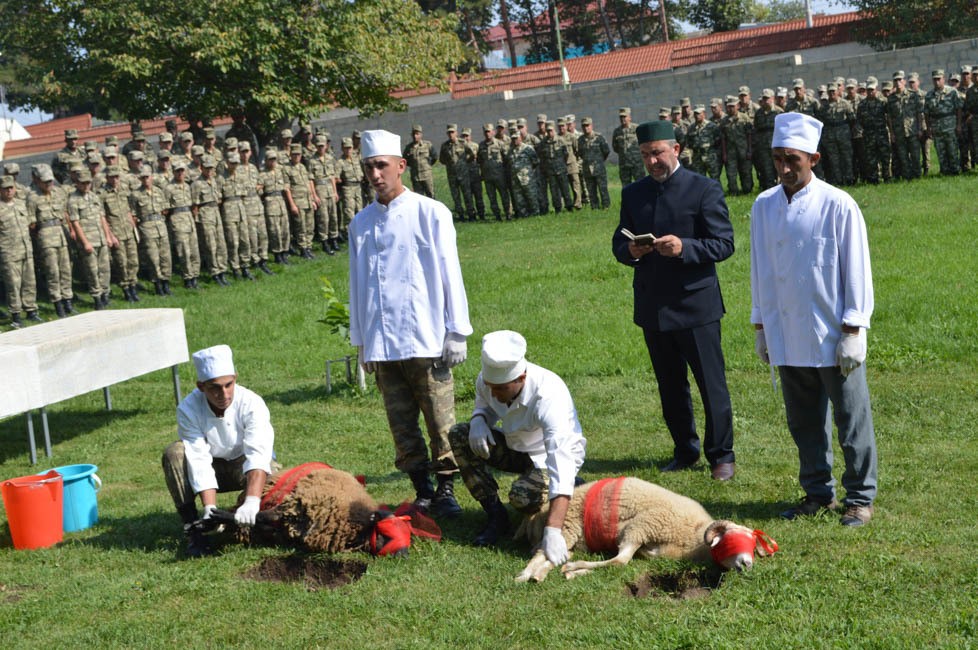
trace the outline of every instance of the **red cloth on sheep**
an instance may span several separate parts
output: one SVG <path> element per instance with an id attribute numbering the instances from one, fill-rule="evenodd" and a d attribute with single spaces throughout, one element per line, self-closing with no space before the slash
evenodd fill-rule
<path id="1" fill-rule="evenodd" d="M 620 494 L 625 477 L 602 479 L 596 482 L 588 491 L 585 497 L 583 516 L 584 536 L 588 549 L 593 552 L 618 552 L 617 534 Z"/>

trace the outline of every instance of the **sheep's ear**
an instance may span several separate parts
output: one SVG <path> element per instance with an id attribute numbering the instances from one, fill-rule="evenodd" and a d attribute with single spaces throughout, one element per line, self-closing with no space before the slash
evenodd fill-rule
<path id="1" fill-rule="evenodd" d="M 732 522 L 724 520 L 717 520 L 710 524 L 704 532 L 704 541 L 710 548 L 713 544 L 715 539 L 723 536 L 732 526 L 736 526 Z"/>

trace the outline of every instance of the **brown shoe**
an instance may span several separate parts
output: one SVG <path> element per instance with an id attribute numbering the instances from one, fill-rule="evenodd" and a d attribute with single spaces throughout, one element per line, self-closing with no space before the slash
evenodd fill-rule
<path id="1" fill-rule="evenodd" d="M 861 526 L 869 522 L 873 514 L 873 509 L 872 505 L 865 505 L 861 506 L 853 505 L 849 505 L 839 522 L 844 526 L 855 527 Z"/>
<path id="2" fill-rule="evenodd" d="M 829 503 L 820 502 L 809 496 L 805 496 L 798 505 L 780 513 L 781 517 L 788 520 L 792 520 L 802 516 L 811 516 L 816 514 L 823 510 L 827 510 L 834 511 L 839 505 L 837 501 L 833 500 Z"/>
<path id="3" fill-rule="evenodd" d="M 734 461 L 729 463 L 719 463 L 713 466 L 711 471 L 712 479 L 720 481 L 727 481 L 733 478 L 735 473 L 735 465 Z"/>

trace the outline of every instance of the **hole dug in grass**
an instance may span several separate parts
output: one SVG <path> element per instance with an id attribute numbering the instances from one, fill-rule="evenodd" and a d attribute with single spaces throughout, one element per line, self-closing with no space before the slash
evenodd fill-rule
<path id="1" fill-rule="evenodd" d="M 321 588 L 334 589 L 355 582 L 360 579 L 366 570 L 366 563 L 358 560 L 341 560 L 296 554 L 266 558 L 259 564 L 243 574 L 245 578 L 261 581 L 290 582 L 303 582 L 309 591 L 316 591 Z"/>
<path id="2" fill-rule="evenodd" d="M 681 569 L 674 572 L 656 575 L 649 573 L 644 574 L 633 582 L 627 584 L 625 590 L 626 595 L 636 598 L 651 597 L 655 598 L 668 597 L 679 600 L 686 600 L 703 598 L 708 596 L 721 585 L 723 574 L 717 571 L 706 569 Z"/>

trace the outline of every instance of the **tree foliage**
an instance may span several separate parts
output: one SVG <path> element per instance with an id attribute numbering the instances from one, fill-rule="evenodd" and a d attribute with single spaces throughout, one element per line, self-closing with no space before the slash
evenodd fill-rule
<path id="1" fill-rule="evenodd" d="M 252 125 L 264 131 L 279 120 L 315 116 L 337 105 L 354 108 L 366 115 L 402 107 L 390 94 L 397 88 L 444 84 L 447 70 L 465 60 L 462 45 L 454 33 L 454 16 L 425 16 L 416 4 L 395 0 L 211 0 L 207 2 L 146 2 L 139 0 L 0 0 L 0 50 L 15 66 L 19 86 L 30 91 L 23 96 L 23 105 L 52 111 L 62 106 L 90 103 L 96 116 L 105 117 L 113 110 L 133 120 L 150 118 L 174 111 L 190 120 L 243 111 Z"/>
<path id="2" fill-rule="evenodd" d="M 754 22 L 763 23 L 778 23 L 806 17 L 806 8 L 804 0 L 768 0 L 764 2 L 754 0 L 749 7 L 750 16 Z"/>
<path id="3" fill-rule="evenodd" d="M 415 0 L 426 15 L 441 16 L 453 15 L 457 22 L 455 33 L 470 53 L 467 61 L 457 68 L 461 73 L 481 66 L 481 56 L 488 53 L 489 47 L 485 36 L 495 17 L 496 0 Z"/>
<path id="4" fill-rule="evenodd" d="M 720 32 L 736 30 L 740 24 L 750 18 L 750 0 L 684 0 L 687 12 L 687 17 L 690 22 L 699 27 L 714 32 Z"/>
<path id="5" fill-rule="evenodd" d="M 857 38 L 877 49 L 904 48 L 978 35 L 978 15 L 974 0 L 852 0 L 852 4 L 867 14 L 868 18 L 857 29 Z"/>

